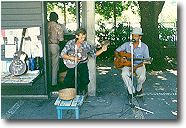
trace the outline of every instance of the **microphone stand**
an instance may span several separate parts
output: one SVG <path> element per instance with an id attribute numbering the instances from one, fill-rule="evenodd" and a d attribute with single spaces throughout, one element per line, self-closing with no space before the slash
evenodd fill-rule
<path id="1" fill-rule="evenodd" d="M 76 96 L 78 92 L 77 89 L 77 59 L 75 59 L 75 84 Z M 75 58 L 77 58 L 77 45 L 75 43 Z"/>
<path id="2" fill-rule="evenodd" d="M 131 88 L 132 92 L 131 104 L 128 104 L 132 107 L 130 108 L 135 108 L 149 113 L 154 114 L 154 112 L 152 112 L 148 110 L 147 110 L 135 105 L 133 99 L 134 97 L 133 92 L 134 90 L 133 89 L 133 85 L 134 81 L 133 83 L 134 79 L 133 71 L 135 70 L 133 70 L 134 66 L 133 63 L 134 65 L 134 54 L 133 56 L 134 51 L 133 53 L 134 48 L 133 43 L 137 41 L 134 39 L 130 42 L 132 43 L 131 46 L 131 84 L 132 82 L 131 86 L 132 90 Z"/>
<path id="3" fill-rule="evenodd" d="M 131 83 L 132 93 L 131 106 L 132 107 L 134 107 L 133 98 L 134 98 L 133 95 L 133 90 L 134 92 L 133 87 L 133 78 L 134 78 L 133 73 L 134 69 L 133 71 L 134 66 L 133 65 L 134 63 L 133 62 L 134 60 L 133 57 L 134 59 L 133 52 L 134 47 L 133 49 L 133 44 L 135 41 L 136 40 L 132 40 L 131 45 Z"/>

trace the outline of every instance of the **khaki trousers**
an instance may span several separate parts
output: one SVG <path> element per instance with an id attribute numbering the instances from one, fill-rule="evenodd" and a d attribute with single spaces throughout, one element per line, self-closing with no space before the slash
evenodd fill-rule
<path id="1" fill-rule="evenodd" d="M 137 68 L 135 72 L 137 76 L 136 75 L 137 79 L 137 86 L 135 90 L 135 88 L 133 84 L 132 86 L 131 73 L 130 71 L 131 67 L 123 67 L 122 70 L 122 78 L 128 90 L 129 94 L 132 94 L 132 90 L 134 94 L 137 89 L 137 91 L 140 91 L 142 88 L 142 86 L 146 79 L 146 71 L 145 64 L 144 66 Z M 133 83 L 134 85 L 134 82 Z"/>
<path id="2" fill-rule="evenodd" d="M 60 48 L 58 44 L 49 44 L 49 60 L 51 63 L 51 67 L 52 81 L 52 85 L 57 85 L 57 81 L 58 77 L 57 74 L 58 76 L 59 64 L 59 52 Z"/>

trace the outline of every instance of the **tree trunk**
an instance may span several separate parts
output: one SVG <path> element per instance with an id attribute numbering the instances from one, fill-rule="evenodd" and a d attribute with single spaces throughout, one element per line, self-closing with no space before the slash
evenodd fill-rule
<path id="1" fill-rule="evenodd" d="M 163 6 L 165 2 L 166 1 L 139 1 L 138 4 L 139 4 L 141 20 L 141 26 L 143 30 L 144 35 L 142 40 L 149 46 L 150 56 L 154 58 L 154 60 L 151 66 L 154 69 L 161 69 L 165 64 L 165 62 L 164 57 L 162 53 L 160 44 L 159 39 L 158 22 L 158 17 L 162 10 Z"/>

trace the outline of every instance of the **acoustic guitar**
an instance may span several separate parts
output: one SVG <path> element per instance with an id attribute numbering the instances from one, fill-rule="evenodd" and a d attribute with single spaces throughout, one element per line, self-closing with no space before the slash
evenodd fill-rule
<path id="1" fill-rule="evenodd" d="M 28 28 L 23 28 L 21 42 L 20 47 L 18 51 L 14 53 L 13 60 L 9 67 L 9 71 L 12 75 L 17 76 L 22 75 L 27 72 L 28 68 L 27 64 L 26 63 L 26 58 L 28 57 L 26 53 L 22 51 L 22 47 L 24 38 L 25 37 L 26 29 Z"/>
<path id="2" fill-rule="evenodd" d="M 77 56 L 79 60 L 76 64 L 76 62 L 72 60 L 67 59 L 63 59 L 63 61 L 66 67 L 71 68 L 77 67 L 75 66 L 79 64 L 78 63 L 82 63 L 86 61 L 87 61 L 88 57 L 88 54 L 86 54 L 93 50 L 97 48 L 97 46 L 93 46 L 90 50 L 86 51 L 82 49 L 77 49 L 77 53 L 75 53 L 75 50 L 71 51 L 68 52 L 68 55 L 71 56 Z M 101 47 L 110 45 L 110 41 L 108 40 L 103 41 L 101 44 L 103 45 L 99 47 Z"/>
<path id="3" fill-rule="evenodd" d="M 126 53 L 128 52 L 120 51 L 122 52 L 117 52 L 119 56 L 120 57 L 116 57 L 116 56 L 115 54 L 114 62 L 114 66 L 117 68 L 121 68 L 125 66 L 130 67 L 131 67 L 131 60 L 132 54 L 130 53 Z M 134 61 L 143 61 L 144 64 L 151 64 L 151 63 L 153 59 L 154 58 L 149 57 L 151 58 L 133 58 Z M 126 61 L 122 61 L 123 58 L 126 58 Z"/>

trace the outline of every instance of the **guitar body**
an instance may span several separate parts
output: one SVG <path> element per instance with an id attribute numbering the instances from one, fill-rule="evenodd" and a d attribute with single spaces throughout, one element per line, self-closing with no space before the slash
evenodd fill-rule
<path id="1" fill-rule="evenodd" d="M 22 75 L 27 72 L 28 68 L 27 64 L 26 63 L 27 54 L 23 52 L 22 51 L 20 56 L 19 58 L 18 53 L 15 53 L 14 56 L 13 60 L 9 67 L 9 71 L 12 75 L 17 76 Z"/>
<path id="2" fill-rule="evenodd" d="M 87 60 L 88 58 L 87 54 L 83 51 L 81 49 L 79 52 L 78 50 L 77 57 L 81 60 L 79 62 L 75 63 L 76 62 L 71 60 L 65 59 L 63 59 L 63 61 L 66 67 L 68 68 L 72 68 L 77 67 L 75 66 L 79 63 L 81 63 Z M 69 52 L 68 55 L 73 56 L 75 56 L 75 52 Z"/>
<path id="3" fill-rule="evenodd" d="M 117 57 L 115 56 L 114 62 L 114 66 L 117 68 L 123 68 L 124 66 L 131 67 L 131 63 L 132 65 L 131 60 L 132 54 L 131 53 L 127 53 L 123 51 L 119 52 L 118 51 L 118 55 L 121 57 Z M 143 61 L 144 65 L 146 62 L 146 64 L 150 64 L 152 62 L 153 58 L 134 58 L 133 58 L 135 62 L 135 60 L 142 61 Z M 122 61 L 123 59 L 121 58 L 125 58 L 128 60 L 126 61 Z"/>
<path id="4" fill-rule="evenodd" d="M 69 60 L 65 59 L 63 60 L 66 67 L 69 68 L 74 68 L 77 64 L 74 63 L 76 62 Z"/>
<path id="5" fill-rule="evenodd" d="M 124 62 L 120 59 L 122 58 L 118 58 L 116 57 L 114 61 L 114 64 L 116 68 L 121 68 L 125 66 L 126 66 L 130 67 L 131 65 L 131 61 L 128 61 Z M 120 57 L 131 58 L 131 54 L 129 53 L 127 53 L 123 51 L 119 52 L 118 52 Z"/>

